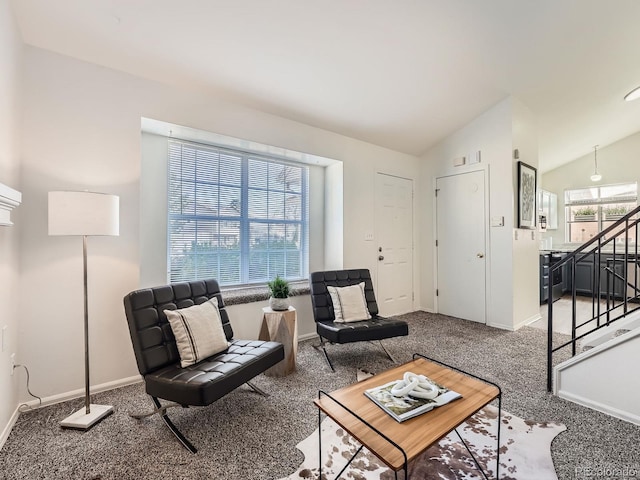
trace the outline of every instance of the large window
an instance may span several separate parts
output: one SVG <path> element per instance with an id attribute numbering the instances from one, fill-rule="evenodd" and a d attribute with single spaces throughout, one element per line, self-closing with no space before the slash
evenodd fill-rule
<path id="1" fill-rule="evenodd" d="M 184 142 L 169 141 L 168 255 L 169 277 L 171 282 L 215 277 L 224 286 L 263 283 L 279 275 L 289 280 L 308 278 L 308 167 L 254 154 Z"/>
<path id="2" fill-rule="evenodd" d="M 632 183 L 613 185 L 606 185 L 565 191 L 566 222 L 567 241 L 574 243 L 583 243 L 589 240 L 614 223 L 631 210 L 637 206 L 637 183 Z M 635 230 L 629 232 L 630 240 L 635 241 Z"/>

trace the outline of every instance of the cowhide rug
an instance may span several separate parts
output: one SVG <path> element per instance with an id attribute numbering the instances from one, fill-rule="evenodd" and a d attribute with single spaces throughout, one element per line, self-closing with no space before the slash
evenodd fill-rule
<path id="1" fill-rule="evenodd" d="M 524 420 L 503 410 L 501 431 L 500 480 L 557 480 L 550 449 L 552 439 L 567 428 L 563 425 L 550 422 L 539 423 Z M 454 431 L 435 444 L 409 465 L 409 478 L 413 480 L 426 479 L 455 480 L 460 479 L 468 480 L 484 478 Z M 458 431 L 490 478 L 495 478 L 497 408 L 489 405 L 458 427 Z M 361 445 L 328 417 L 322 421 L 323 479 L 333 479 Z M 367 450 L 363 449 L 340 478 L 352 480 L 395 480 L 394 473 Z M 296 446 L 306 457 L 296 472 L 282 480 L 318 479 L 318 429 Z M 404 475 L 399 472 L 398 479 Z"/>

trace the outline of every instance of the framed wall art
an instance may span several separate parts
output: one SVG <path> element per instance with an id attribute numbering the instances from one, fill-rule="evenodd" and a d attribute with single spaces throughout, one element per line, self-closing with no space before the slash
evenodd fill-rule
<path id="1" fill-rule="evenodd" d="M 518 228 L 525 229 L 536 229 L 536 197 L 537 175 L 537 169 L 523 162 L 519 161 L 518 166 Z"/>

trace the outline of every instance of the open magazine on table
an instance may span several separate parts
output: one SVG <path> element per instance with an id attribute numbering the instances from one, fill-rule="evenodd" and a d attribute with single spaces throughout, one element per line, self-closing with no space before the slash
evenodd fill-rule
<path id="1" fill-rule="evenodd" d="M 404 380 L 396 380 L 380 386 L 366 390 L 364 394 L 398 422 L 402 422 L 409 419 L 455 400 L 462 397 L 460 394 L 430 380 L 428 380 L 438 388 L 438 394 L 434 399 L 418 398 L 408 394 L 400 397 L 392 395 L 391 390 L 399 383 Z"/>

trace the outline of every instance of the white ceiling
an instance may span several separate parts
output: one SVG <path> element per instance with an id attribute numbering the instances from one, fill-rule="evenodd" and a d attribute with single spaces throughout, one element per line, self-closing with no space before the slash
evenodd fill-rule
<path id="1" fill-rule="evenodd" d="M 158 81 L 211 92 L 270 113 L 418 156 L 509 94 L 518 98 L 536 114 L 539 129 L 540 169 L 544 171 L 591 152 L 595 143 L 604 146 L 640 130 L 640 102 L 622 102 L 623 95 L 640 84 L 640 0 L 145 0 L 11 0 L 25 43 Z"/>

